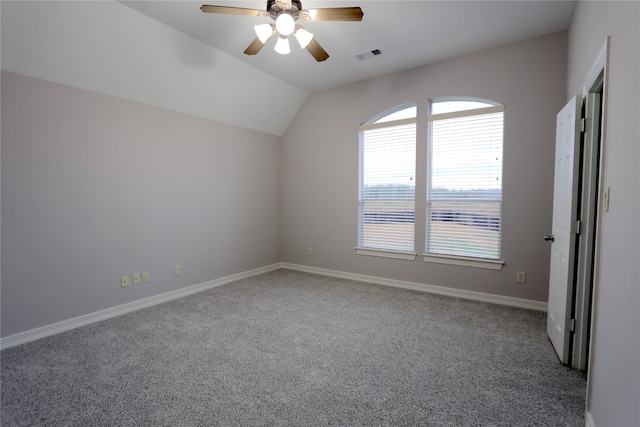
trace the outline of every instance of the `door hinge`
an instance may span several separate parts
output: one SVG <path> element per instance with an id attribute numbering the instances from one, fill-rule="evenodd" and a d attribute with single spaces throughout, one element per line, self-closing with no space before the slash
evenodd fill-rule
<path id="1" fill-rule="evenodd" d="M 575 319 L 567 319 L 566 323 L 566 327 L 565 329 L 570 332 L 574 332 L 575 330 Z"/>
<path id="2" fill-rule="evenodd" d="M 587 132 L 589 129 L 590 131 L 591 120 L 588 118 L 581 118 L 581 132 Z"/>
<path id="3" fill-rule="evenodd" d="M 572 224 L 572 232 L 579 235 L 581 231 L 581 222 L 579 219 Z"/>

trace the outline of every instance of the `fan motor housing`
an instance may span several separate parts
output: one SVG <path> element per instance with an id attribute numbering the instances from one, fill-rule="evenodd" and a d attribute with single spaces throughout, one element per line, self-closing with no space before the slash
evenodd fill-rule
<path id="1" fill-rule="evenodd" d="M 291 9 L 286 9 L 281 6 L 281 2 L 278 0 L 267 0 L 267 4 L 266 9 L 272 18 L 276 18 L 281 12 L 286 10 L 289 13 L 296 19 L 298 18 L 300 10 L 302 10 L 301 0 L 291 0 Z"/>

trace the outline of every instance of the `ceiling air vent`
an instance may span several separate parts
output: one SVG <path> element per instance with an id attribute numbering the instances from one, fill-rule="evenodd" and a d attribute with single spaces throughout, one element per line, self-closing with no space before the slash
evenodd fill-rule
<path id="1" fill-rule="evenodd" d="M 382 51 L 379 49 L 373 49 L 375 50 L 365 51 L 354 55 L 357 59 L 361 61 L 367 59 L 377 56 L 382 54 Z"/>

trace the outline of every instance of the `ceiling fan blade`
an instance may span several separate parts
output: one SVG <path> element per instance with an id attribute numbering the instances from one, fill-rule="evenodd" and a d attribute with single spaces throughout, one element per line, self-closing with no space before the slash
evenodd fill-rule
<path id="1" fill-rule="evenodd" d="M 245 49 L 244 54 L 249 55 L 255 55 L 261 50 L 264 45 L 257 36 L 250 45 Z"/>
<path id="2" fill-rule="evenodd" d="M 322 62 L 329 58 L 329 55 L 315 39 L 314 37 L 306 47 L 306 50 L 314 57 L 317 62 Z"/>
<path id="3" fill-rule="evenodd" d="M 256 37 L 250 45 L 245 49 L 244 53 L 248 55 L 256 55 L 264 46 L 271 38 L 276 32 L 275 28 L 274 28 L 270 36 L 266 39 L 264 43 L 261 42 L 259 37 Z"/>
<path id="4" fill-rule="evenodd" d="M 256 37 L 254 41 L 252 41 L 250 45 L 243 51 L 247 55 L 256 55 L 273 36 L 276 32 L 275 26 L 274 26 L 270 36 L 262 43 L 260 40 L 260 37 Z"/>
<path id="5" fill-rule="evenodd" d="M 300 17 L 306 21 L 361 21 L 363 17 L 363 13 L 361 7 L 345 7 L 341 8 L 325 8 L 304 10 L 300 11 Z"/>
<path id="6" fill-rule="evenodd" d="M 210 5 L 202 5 L 200 9 L 202 12 L 211 13 L 233 14 L 236 15 L 257 16 L 261 16 L 266 12 L 261 10 L 235 7 L 220 6 Z"/>

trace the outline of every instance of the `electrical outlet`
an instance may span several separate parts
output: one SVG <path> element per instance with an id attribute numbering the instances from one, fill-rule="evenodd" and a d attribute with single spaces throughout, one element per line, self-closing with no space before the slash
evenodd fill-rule
<path id="1" fill-rule="evenodd" d="M 132 284 L 135 285 L 139 284 L 141 279 L 140 274 L 138 273 L 136 273 L 132 275 Z"/>
<path id="2" fill-rule="evenodd" d="M 146 283 L 149 282 L 149 273 L 147 272 L 143 272 L 142 275 L 142 283 Z"/>
<path id="3" fill-rule="evenodd" d="M 313 252 L 312 248 L 308 248 L 307 251 L 307 256 L 313 256 Z"/>
<path id="4" fill-rule="evenodd" d="M 128 287 L 129 283 L 129 277 L 127 276 L 122 276 L 121 279 L 121 287 Z"/>
<path id="5" fill-rule="evenodd" d="M 516 282 L 519 283 L 526 283 L 526 273 L 521 271 L 518 271 L 516 277 Z"/>
<path id="6" fill-rule="evenodd" d="M 181 265 L 176 265 L 174 268 L 174 272 L 175 276 L 180 276 L 181 274 Z"/>

